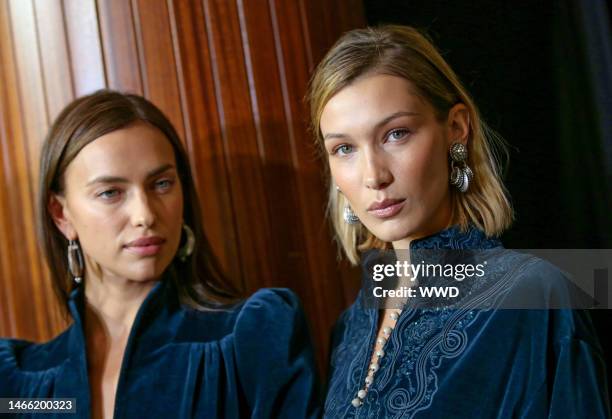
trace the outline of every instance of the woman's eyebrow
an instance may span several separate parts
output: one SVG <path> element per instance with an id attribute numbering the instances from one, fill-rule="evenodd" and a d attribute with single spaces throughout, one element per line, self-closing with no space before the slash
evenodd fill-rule
<path id="1" fill-rule="evenodd" d="M 170 169 L 174 168 L 174 165 L 172 164 L 167 164 L 163 165 L 158 168 L 151 171 L 147 174 L 147 178 L 150 178 L 160 174 Z"/>
<path id="2" fill-rule="evenodd" d="M 348 135 L 337 133 L 329 133 L 324 136 L 324 140 L 326 141 L 330 139 L 337 138 L 346 138 L 347 136 Z"/>
<path id="3" fill-rule="evenodd" d="M 406 111 L 398 111 L 386 117 L 380 121 L 375 125 L 375 129 L 379 129 L 381 127 L 385 125 L 394 119 L 405 116 L 416 116 L 420 115 L 420 114 L 416 112 Z"/>
<path id="4" fill-rule="evenodd" d="M 125 178 L 114 176 L 108 176 L 105 175 L 94 178 L 85 185 L 89 186 L 96 183 L 127 183 L 130 181 Z M 149 172 L 146 177 L 147 179 L 155 176 L 175 167 L 173 164 L 165 164 Z"/>
<path id="5" fill-rule="evenodd" d="M 420 114 L 416 112 L 408 111 L 398 111 L 388 116 L 376 123 L 374 130 L 376 130 L 385 125 L 394 119 L 405 116 L 419 116 Z M 329 133 L 324 136 L 325 141 L 330 139 L 337 138 L 344 138 L 349 137 L 345 134 L 339 133 Z"/>

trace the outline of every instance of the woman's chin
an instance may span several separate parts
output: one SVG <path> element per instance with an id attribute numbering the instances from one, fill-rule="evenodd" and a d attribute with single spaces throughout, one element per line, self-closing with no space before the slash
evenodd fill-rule
<path id="1" fill-rule="evenodd" d="M 135 269 L 134 268 L 126 270 L 126 274 L 125 277 L 135 282 L 145 282 L 159 280 L 162 275 L 164 270 L 157 267 L 139 267 Z"/>
<path id="2" fill-rule="evenodd" d="M 405 222 L 405 220 L 394 220 L 391 222 L 379 223 L 371 228 L 367 229 L 380 240 L 390 243 L 399 241 L 411 236 L 414 232 L 414 229 Z"/>

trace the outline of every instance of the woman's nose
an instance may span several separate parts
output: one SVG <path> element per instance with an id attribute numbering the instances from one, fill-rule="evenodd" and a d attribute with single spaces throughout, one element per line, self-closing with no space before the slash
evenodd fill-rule
<path id="1" fill-rule="evenodd" d="M 393 181 L 393 177 L 386 160 L 384 157 L 375 152 L 370 152 L 365 155 L 364 183 L 367 188 L 376 190 L 385 188 Z"/>
<path id="2" fill-rule="evenodd" d="M 134 194 L 130 210 L 131 213 L 132 225 L 136 227 L 143 227 L 148 228 L 152 226 L 155 221 L 155 217 L 153 209 L 152 209 L 147 195 L 144 191 L 140 191 Z"/>

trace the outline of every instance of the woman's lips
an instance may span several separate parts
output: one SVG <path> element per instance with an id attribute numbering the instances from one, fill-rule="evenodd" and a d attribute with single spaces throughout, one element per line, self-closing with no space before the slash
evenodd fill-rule
<path id="1" fill-rule="evenodd" d="M 402 209 L 406 200 L 402 199 L 400 200 L 386 200 L 381 203 L 377 203 L 371 206 L 368 210 L 369 213 L 379 218 L 383 219 L 392 217 L 399 213 Z"/>
<path id="2" fill-rule="evenodd" d="M 125 245 L 125 249 L 129 252 L 141 256 L 151 256 L 155 255 L 160 252 L 162 247 L 165 242 L 165 239 L 158 237 L 149 237 L 145 238 L 141 238 L 133 241 Z"/>

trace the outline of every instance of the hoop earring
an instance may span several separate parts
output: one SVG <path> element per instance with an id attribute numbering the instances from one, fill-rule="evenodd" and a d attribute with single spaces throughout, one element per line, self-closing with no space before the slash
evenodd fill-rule
<path id="1" fill-rule="evenodd" d="M 75 240 L 69 240 L 67 255 L 68 259 L 68 264 L 69 270 L 72 276 L 75 283 L 80 284 L 83 278 L 83 257 L 81 249 L 77 241 Z"/>
<path id="2" fill-rule="evenodd" d="M 192 229 L 184 223 L 182 227 L 186 237 L 186 242 L 184 246 L 180 248 L 177 254 L 181 262 L 185 262 L 188 257 L 192 254 L 195 246 L 195 236 Z"/>
<path id="3" fill-rule="evenodd" d="M 466 163 L 468 155 L 467 149 L 465 145 L 461 143 L 456 142 L 452 144 L 449 152 L 451 159 L 451 168 L 450 183 L 457 188 L 460 192 L 464 193 L 469 189 L 469 185 L 473 178 L 473 173 L 469 166 Z"/>

